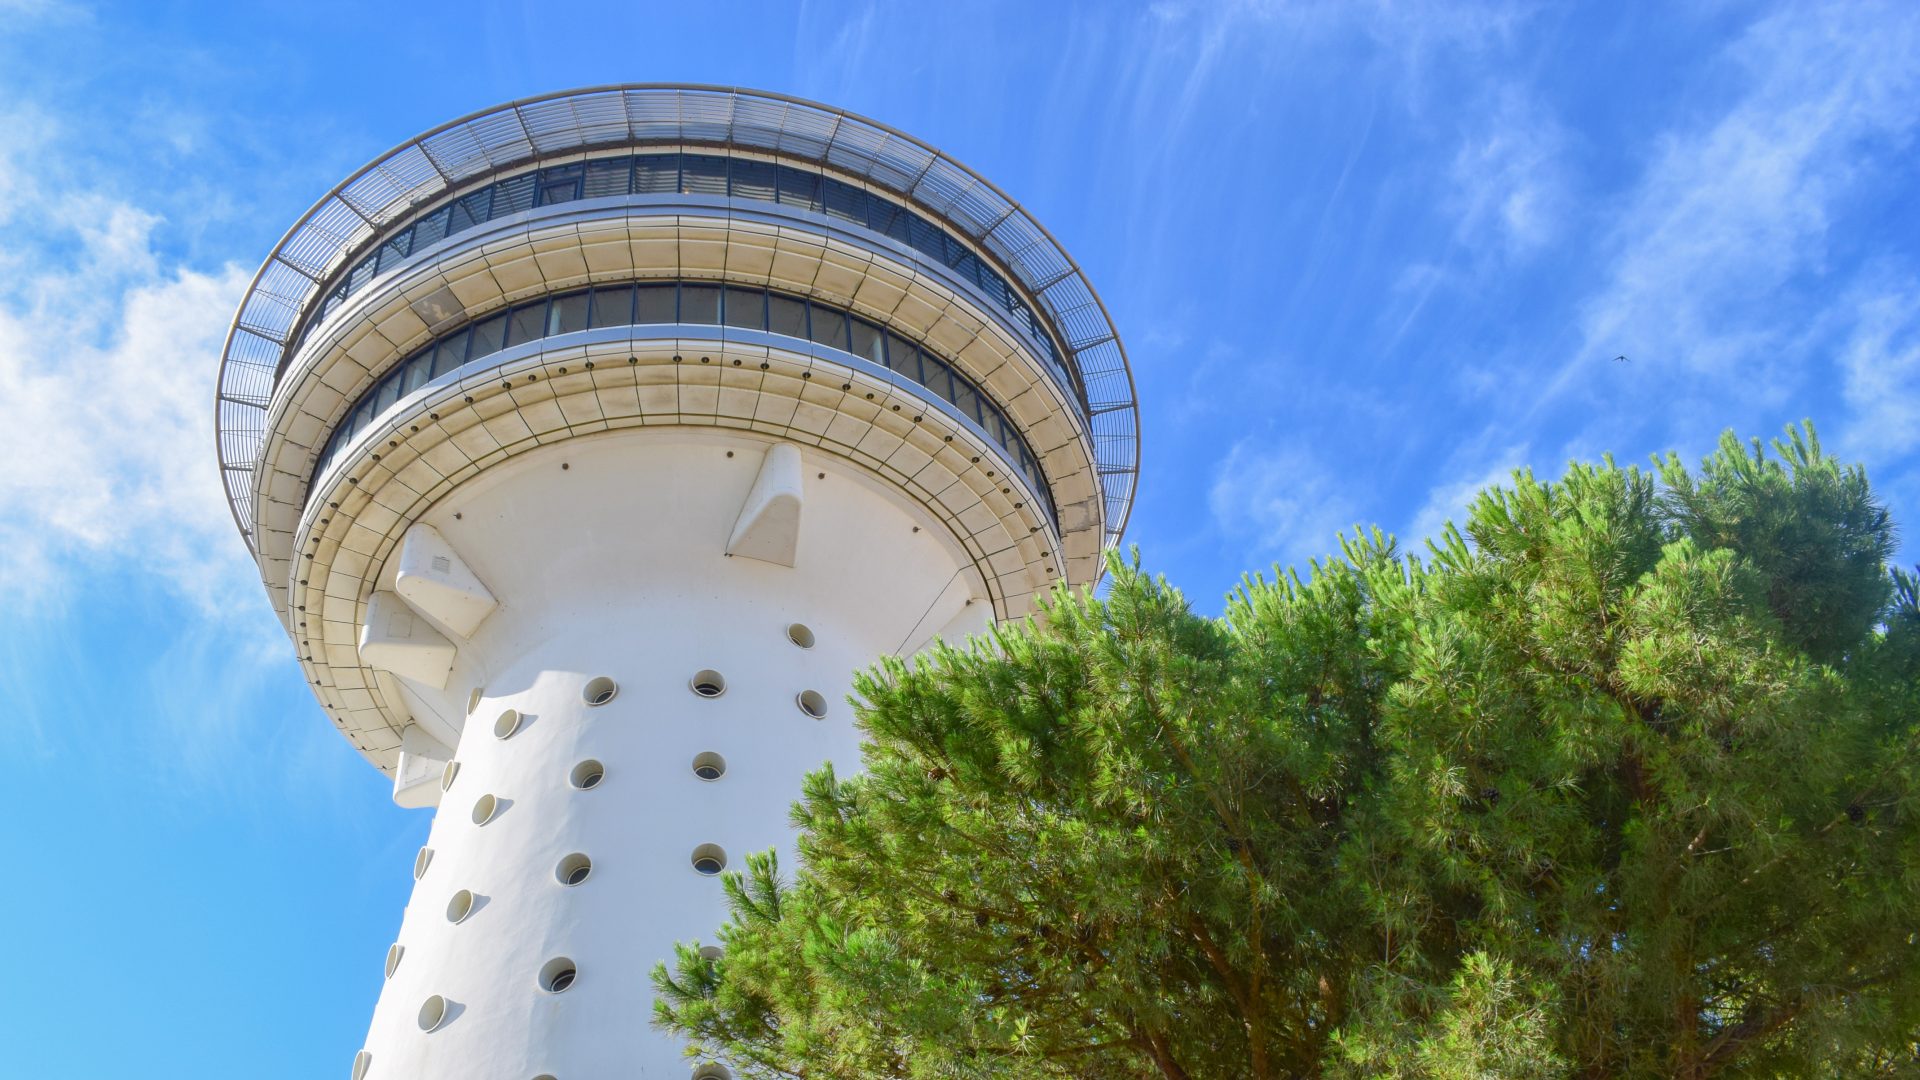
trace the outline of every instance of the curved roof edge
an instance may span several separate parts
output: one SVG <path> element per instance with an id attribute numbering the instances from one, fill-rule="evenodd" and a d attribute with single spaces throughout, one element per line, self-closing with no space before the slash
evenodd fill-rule
<path id="1" fill-rule="evenodd" d="M 474 178 L 538 157 L 606 147 L 674 142 L 730 145 L 819 162 L 896 192 L 940 217 L 997 257 L 1044 308 L 1085 388 L 1108 545 L 1116 544 L 1126 525 L 1137 485 L 1140 437 L 1136 391 L 1127 357 L 1104 303 L 1078 266 L 1043 226 L 996 185 L 924 142 L 869 118 L 804 99 L 738 87 L 640 83 L 571 90 L 509 102 L 460 117 L 402 143 L 355 172 L 320 199 L 292 226 L 253 277 L 223 345 L 216 400 L 215 439 L 228 504 L 245 543 L 255 554 L 253 476 L 265 438 L 264 419 L 290 335 L 326 278 L 366 240 L 422 203 Z"/>

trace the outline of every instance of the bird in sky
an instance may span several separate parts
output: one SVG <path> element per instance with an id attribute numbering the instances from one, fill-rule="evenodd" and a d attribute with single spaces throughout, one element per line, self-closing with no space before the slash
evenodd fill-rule
<path id="1" fill-rule="evenodd" d="M 1624 355 L 1618 355 L 1612 359 L 1616 362 L 1630 362 L 1628 357 Z"/>

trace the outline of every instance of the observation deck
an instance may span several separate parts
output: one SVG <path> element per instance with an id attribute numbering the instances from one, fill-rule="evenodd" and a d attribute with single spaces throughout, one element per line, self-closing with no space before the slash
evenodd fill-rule
<path id="1" fill-rule="evenodd" d="M 290 624 L 291 508 L 303 507 L 327 441 L 302 428 L 298 448 L 313 457 L 297 484 L 275 475 L 283 460 L 268 458 L 278 398 L 302 370 L 318 363 L 313 338 L 351 295 L 455 243 L 463 229 L 567 202 L 621 198 L 633 209 L 677 203 L 751 214 L 754 201 L 789 207 L 777 173 L 762 187 L 686 168 L 670 190 L 641 168 L 631 171 L 623 191 L 605 185 L 611 171 L 593 163 L 614 151 L 671 148 L 682 161 L 739 159 L 816 173 L 822 189 L 803 204 L 829 229 L 861 230 L 950 265 L 1023 331 L 1084 424 L 1098 490 L 1097 529 L 1102 547 L 1115 544 L 1125 527 L 1137 481 L 1139 427 L 1133 382 L 1121 341 L 1101 300 L 1076 263 L 1032 215 L 988 180 L 935 148 L 876 121 L 803 99 L 733 87 L 631 83 L 545 95 L 482 110 L 408 140 L 356 171 L 302 215 L 255 274 L 223 346 L 216 405 L 217 452 L 229 506 L 279 613 Z M 524 180 L 503 210 L 477 215 L 462 206 L 503 178 Z M 579 166 L 578 185 L 563 199 L 534 167 L 555 163 Z M 891 200 L 901 212 L 878 221 L 872 206 Z M 395 329 L 417 337 L 429 329 L 430 312 L 420 325 Z M 318 418 L 332 430 L 351 415 Z M 829 197 L 854 192 L 864 206 Z"/>

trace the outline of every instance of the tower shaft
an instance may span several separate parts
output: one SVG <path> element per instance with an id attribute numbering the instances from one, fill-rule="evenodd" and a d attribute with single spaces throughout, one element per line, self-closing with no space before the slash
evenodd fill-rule
<path id="1" fill-rule="evenodd" d="M 458 733 L 452 747 L 419 740 L 404 771 L 441 798 L 366 1046 L 378 1075 L 469 1077 L 685 1076 L 689 1067 L 676 1043 L 650 1029 L 650 970 L 677 940 L 712 939 L 726 912 L 720 880 L 701 869 L 741 868 L 746 853 L 776 847 L 794 865 L 787 811 L 806 770 L 828 760 L 845 774 L 859 765 L 847 699 L 851 671 L 879 655 L 910 650 L 936 633 L 983 629 L 988 605 L 969 601 L 961 559 L 926 512 L 827 456 L 807 453 L 792 566 L 726 552 L 782 443 L 742 435 L 669 429 L 613 433 L 547 447 L 472 482 L 421 519 L 498 602 L 462 645 L 441 689 L 409 678 L 406 695 L 417 715 Z M 549 988 L 557 960 L 576 974 L 560 993 Z M 423 1034 L 421 1008 L 438 998 L 437 1029 Z"/>

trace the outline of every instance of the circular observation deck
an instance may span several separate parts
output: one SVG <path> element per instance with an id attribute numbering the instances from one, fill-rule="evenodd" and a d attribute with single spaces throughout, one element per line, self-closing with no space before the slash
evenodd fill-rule
<path id="1" fill-rule="evenodd" d="M 864 183 L 969 243 L 993 263 L 971 271 L 990 293 L 1004 280 L 1007 311 L 1026 320 L 1044 366 L 1078 408 L 1089 435 L 1099 490 L 1101 535 L 1110 546 L 1125 528 L 1137 480 L 1139 429 L 1134 387 L 1124 350 L 1105 308 L 1081 270 L 1036 219 L 992 183 L 923 142 L 872 120 L 802 99 L 735 88 L 683 85 L 635 84 L 556 93 L 498 106 L 440 126 L 391 150 L 336 187 L 300 218 L 257 272 L 239 308 L 223 350 L 216 407 L 217 448 L 229 505 L 249 550 L 263 555 L 256 515 L 274 399 L 305 336 L 362 280 L 383 273 L 382 249 L 435 202 L 553 158 L 601 153 L 625 147 L 711 148 L 818 166 L 822 173 Z"/>

